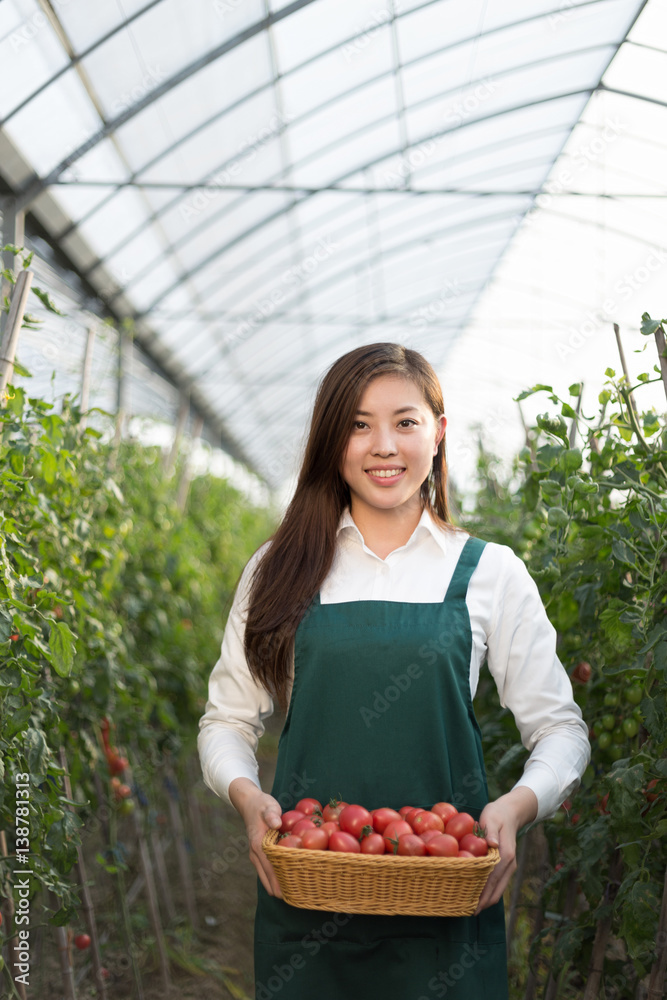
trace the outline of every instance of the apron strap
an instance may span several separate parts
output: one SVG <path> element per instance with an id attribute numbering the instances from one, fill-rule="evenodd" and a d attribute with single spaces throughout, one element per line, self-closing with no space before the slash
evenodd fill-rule
<path id="1" fill-rule="evenodd" d="M 483 540 L 471 536 L 467 540 L 462 550 L 444 599 L 446 601 L 454 599 L 465 599 L 470 578 L 478 563 L 479 559 L 486 544 Z"/>

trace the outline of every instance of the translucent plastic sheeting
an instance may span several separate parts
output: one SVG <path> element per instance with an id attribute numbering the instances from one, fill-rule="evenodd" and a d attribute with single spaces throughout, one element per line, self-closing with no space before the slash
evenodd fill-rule
<path id="1" fill-rule="evenodd" d="M 0 4 L 0 57 L 9 85 L 0 89 L 0 127 L 34 178 L 16 192 L 29 210 L 39 196 L 40 220 L 107 307 L 136 321 L 137 341 L 153 345 L 182 386 L 194 387 L 271 486 L 285 488 L 301 445 L 308 406 L 316 380 L 335 357 L 360 343 L 392 339 L 423 350 L 441 370 L 450 369 L 458 349 L 500 315 L 508 331 L 517 311 L 540 302 L 539 320 L 549 316 L 552 301 L 590 302 L 590 254 L 576 276 L 577 294 L 564 293 L 556 251 L 545 268 L 534 266 L 553 249 L 533 244 L 553 227 L 600 234 L 613 216 L 622 243 L 639 227 L 659 241 L 660 215 L 633 199 L 638 189 L 656 196 L 664 192 L 665 61 L 664 0 L 510 0 L 292 0 L 209 0 L 186 5 L 182 0 L 100 0 L 92 7 L 81 0 L 4 0 Z M 581 145 L 603 141 L 603 152 L 549 194 L 557 165 L 583 158 L 571 145 L 576 134 Z M 538 320 L 532 313 L 516 327 L 530 354 Z M 500 393 L 516 379 L 496 358 L 490 362 Z M 621 114 L 624 129 L 609 141 L 607 115 Z M 528 272 L 531 292 L 514 292 Z M 513 276 L 501 290 L 500 276 L 508 268 Z M 634 96 L 603 93 L 606 86 Z M 601 202 L 607 191 L 624 197 Z M 518 246 L 533 256 L 524 264 Z M 585 240 L 572 237 L 582 255 Z M 650 166 L 641 158 L 651 148 Z"/>

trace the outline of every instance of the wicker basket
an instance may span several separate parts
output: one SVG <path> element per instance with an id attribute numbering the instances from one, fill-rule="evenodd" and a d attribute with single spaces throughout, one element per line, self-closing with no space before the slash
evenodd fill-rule
<path id="1" fill-rule="evenodd" d="M 279 831 L 269 829 L 263 839 L 262 846 L 274 869 L 285 901 L 296 907 L 337 912 L 391 915 L 448 916 L 467 916 L 473 914 L 488 876 L 499 860 L 499 851 L 491 847 L 487 856 L 480 858 L 454 858 L 365 855 L 303 849 L 277 846 Z"/>

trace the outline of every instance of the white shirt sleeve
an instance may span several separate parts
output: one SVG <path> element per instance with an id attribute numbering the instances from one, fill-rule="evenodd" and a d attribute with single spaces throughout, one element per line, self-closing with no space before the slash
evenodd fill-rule
<path id="1" fill-rule="evenodd" d="M 537 822 L 550 817 L 577 786 L 590 759 L 588 728 L 574 699 L 570 680 L 556 653 L 556 631 L 549 620 L 537 587 L 521 559 L 507 546 L 497 546 L 503 549 L 502 569 L 497 578 L 494 596 L 491 629 L 487 639 L 487 662 L 497 686 L 501 703 L 512 711 L 524 746 L 531 752 L 525 766 L 523 775 L 516 785 L 532 788 L 538 800 Z"/>
<path id="2" fill-rule="evenodd" d="M 252 678 L 248 668 L 243 645 L 249 585 L 252 570 L 270 542 L 267 542 L 257 550 L 248 562 L 241 576 L 224 632 L 220 656 L 211 673 L 209 680 L 209 696 L 204 713 L 199 722 L 198 749 L 204 782 L 221 798 L 229 803 L 228 787 L 235 777 L 248 777 L 260 788 L 256 756 L 257 744 L 264 731 L 263 720 L 273 713 L 273 702 L 266 690 Z"/>

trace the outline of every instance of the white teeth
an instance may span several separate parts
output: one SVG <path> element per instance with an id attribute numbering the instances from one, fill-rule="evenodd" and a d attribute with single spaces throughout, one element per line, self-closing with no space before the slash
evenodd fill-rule
<path id="1" fill-rule="evenodd" d="M 393 470 L 367 470 L 371 475 L 376 476 L 382 478 L 387 478 L 395 476 L 401 473 L 404 469 L 395 469 Z"/>

